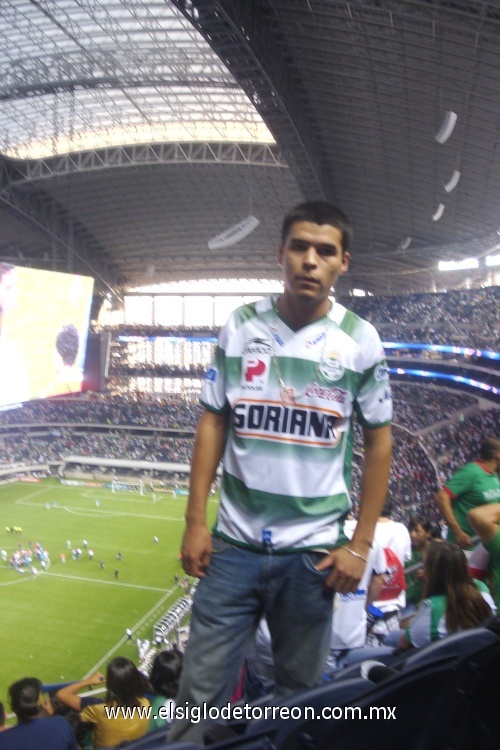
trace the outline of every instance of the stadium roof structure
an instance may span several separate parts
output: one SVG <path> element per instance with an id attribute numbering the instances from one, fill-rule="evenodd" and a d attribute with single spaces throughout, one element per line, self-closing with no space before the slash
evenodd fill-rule
<path id="1" fill-rule="evenodd" d="M 437 260 L 480 259 L 480 269 L 468 272 L 468 282 L 485 277 L 484 256 L 498 251 L 500 223 L 500 8 L 488 0 L 2 0 L 0 14 L 0 261 L 94 275 L 101 289 L 119 293 L 145 284 L 196 279 L 276 279 L 281 276 L 275 257 L 281 219 L 285 211 L 303 199 L 330 199 L 346 212 L 355 226 L 351 268 L 343 284 L 378 294 L 429 290 L 439 285 Z M 250 234 L 237 231 L 252 215 L 260 222 Z M 231 228 L 233 244 L 207 243 Z M 465 277 L 450 274 L 445 283 L 457 287 Z"/>

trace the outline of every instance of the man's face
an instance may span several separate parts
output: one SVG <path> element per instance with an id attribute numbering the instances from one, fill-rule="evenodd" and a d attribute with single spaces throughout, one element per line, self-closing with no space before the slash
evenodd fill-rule
<path id="1" fill-rule="evenodd" d="M 14 270 L 9 270 L 0 277 L 0 313 L 7 313 L 14 308 L 17 298 L 16 275 Z"/>
<path id="2" fill-rule="evenodd" d="M 342 235 L 340 230 L 327 224 L 321 225 L 305 221 L 292 224 L 288 235 L 278 252 L 278 261 L 283 269 L 283 277 L 286 294 L 302 301 L 317 303 L 328 298 L 331 289 L 336 283 L 340 275 L 347 271 L 350 255 L 342 250 Z"/>
<path id="3" fill-rule="evenodd" d="M 411 529 L 410 533 L 412 545 L 414 549 L 419 550 L 423 548 L 426 544 L 430 537 L 430 533 L 425 530 L 422 525 L 418 524 Z"/>

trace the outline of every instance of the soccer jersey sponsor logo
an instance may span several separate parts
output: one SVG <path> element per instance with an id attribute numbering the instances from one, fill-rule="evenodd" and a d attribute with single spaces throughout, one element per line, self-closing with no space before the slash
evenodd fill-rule
<path id="1" fill-rule="evenodd" d="M 323 341 L 326 336 L 326 331 L 324 331 L 319 334 L 313 339 L 306 342 L 305 346 L 307 347 L 305 348 L 310 348 L 316 345 L 322 341 Z"/>
<path id="2" fill-rule="evenodd" d="M 388 379 L 389 375 L 389 370 L 388 366 L 384 363 L 380 363 L 375 367 L 374 374 L 374 379 L 379 382 Z"/>
<path id="3" fill-rule="evenodd" d="M 271 333 L 275 342 L 282 348 L 285 344 L 283 340 L 278 333 L 276 328 L 275 327 L 271 327 Z"/>
<path id="4" fill-rule="evenodd" d="M 349 392 L 338 387 L 328 388 L 320 386 L 313 382 L 307 389 L 305 395 L 312 398 L 317 398 L 344 404 L 348 404 L 352 400 Z"/>
<path id="5" fill-rule="evenodd" d="M 218 373 L 217 374 L 217 369 L 214 367 L 210 367 L 207 371 L 205 375 L 205 381 L 210 383 L 211 381 L 212 383 L 216 382 Z"/>
<path id="6" fill-rule="evenodd" d="M 264 361 L 259 359 L 250 359 L 246 361 L 245 366 L 244 376 L 246 382 L 252 382 L 256 379 L 260 378 L 264 374 L 266 370 L 266 365 Z"/>
<path id="7" fill-rule="evenodd" d="M 242 388 L 254 391 L 262 391 L 268 377 L 270 360 L 272 349 L 270 342 L 262 339 L 254 339 L 246 343 L 242 353 Z"/>
<path id="8" fill-rule="evenodd" d="M 345 370 L 340 360 L 338 352 L 331 351 L 333 352 L 327 352 L 321 362 L 320 367 L 320 371 L 327 381 L 338 381 L 344 374 Z"/>
<path id="9" fill-rule="evenodd" d="M 498 500 L 500 499 L 500 488 L 494 489 L 495 488 L 491 489 L 490 489 L 483 492 L 483 496 L 485 500 L 489 502 L 493 501 Z"/>
<path id="10" fill-rule="evenodd" d="M 275 442 L 286 442 L 291 444 L 316 446 L 333 447 L 337 445 L 340 439 L 340 433 L 336 426 L 342 417 L 339 413 L 329 410 L 320 410 L 303 406 L 284 406 L 274 402 L 268 403 L 264 402 L 240 400 L 234 405 L 233 416 L 233 424 L 235 432 L 239 437 L 265 439 Z"/>

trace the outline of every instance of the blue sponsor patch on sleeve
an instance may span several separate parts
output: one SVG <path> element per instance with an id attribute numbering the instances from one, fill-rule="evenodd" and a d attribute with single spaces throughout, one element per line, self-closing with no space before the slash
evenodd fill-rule
<path id="1" fill-rule="evenodd" d="M 212 367 L 210 368 L 209 368 L 205 375 L 205 381 L 212 382 L 216 382 L 217 378 L 217 369 L 213 367 Z"/>

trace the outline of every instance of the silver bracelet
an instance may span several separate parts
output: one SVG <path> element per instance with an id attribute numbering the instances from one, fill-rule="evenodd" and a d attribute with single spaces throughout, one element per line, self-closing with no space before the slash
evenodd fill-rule
<path id="1" fill-rule="evenodd" d="M 358 553 L 346 546 L 341 546 L 340 549 L 343 549 L 347 551 L 352 555 L 362 560 L 366 563 L 367 563 L 367 558 L 363 557 L 362 555 Z"/>

